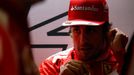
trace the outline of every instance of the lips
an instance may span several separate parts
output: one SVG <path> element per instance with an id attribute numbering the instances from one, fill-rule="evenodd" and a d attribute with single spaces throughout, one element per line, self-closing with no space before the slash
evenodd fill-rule
<path id="1" fill-rule="evenodd" d="M 95 48 L 91 47 L 80 47 L 80 50 L 93 50 Z"/>

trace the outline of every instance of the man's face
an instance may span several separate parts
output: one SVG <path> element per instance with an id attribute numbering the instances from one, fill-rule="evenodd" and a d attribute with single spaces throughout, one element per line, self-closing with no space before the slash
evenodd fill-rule
<path id="1" fill-rule="evenodd" d="M 75 49 L 78 55 L 79 59 L 84 61 L 91 60 L 100 53 L 101 53 L 102 50 L 104 50 L 104 39 L 102 29 L 102 27 L 98 26 L 93 26 L 95 27 L 91 26 L 84 26 L 81 25 L 77 26 L 72 26 L 71 29 L 74 46 L 74 50 Z"/>

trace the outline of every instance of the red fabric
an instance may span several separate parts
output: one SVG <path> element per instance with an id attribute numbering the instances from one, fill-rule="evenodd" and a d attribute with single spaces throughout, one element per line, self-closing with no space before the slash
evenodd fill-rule
<path id="1" fill-rule="evenodd" d="M 19 75 L 18 65 L 18 61 L 16 59 L 16 54 L 13 43 L 10 36 L 9 37 L 9 33 L 8 33 L 4 30 L 5 29 L 1 27 L 1 24 L 0 26 L 0 38 L 1 42 L 0 40 L 1 45 L 0 45 L 2 49 L 1 50 L 1 55 L 0 59 L 1 57 L 0 62 L 0 74 L 3 75 Z"/>
<path id="2" fill-rule="evenodd" d="M 45 61 L 41 63 L 40 68 L 39 66 L 40 75 L 58 75 L 60 71 L 60 66 L 72 59 L 77 60 L 79 60 L 76 55 L 75 52 L 76 54 L 75 50 L 71 49 L 69 50 L 67 50 L 63 51 L 51 56 L 45 60 Z M 111 50 L 109 50 L 108 54 L 110 54 L 106 57 L 103 57 L 103 56 L 100 58 L 98 58 L 102 60 L 98 61 L 97 61 L 92 64 L 88 64 L 86 65 L 90 68 L 92 68 L 93 72 L 92 70 L 91 73 L 89 68 L 89 72 L 93 75 L 106 75 L 106 73 L 109 73 L 116 69 L 117 69 L 118 63 L 117 63 L 115 58 Z"/>
<path id="3" fill-rule="evenodd" d="M 124 60 L 126 52 L 124 48 L 123 48 L 121 49 L 120 49 L 118 53 L 115 53 L 115 56 L 117 60 L 117 62 L 119 62 L 118 72 L 121 73 L 122 68 L 124 63 Z"/>

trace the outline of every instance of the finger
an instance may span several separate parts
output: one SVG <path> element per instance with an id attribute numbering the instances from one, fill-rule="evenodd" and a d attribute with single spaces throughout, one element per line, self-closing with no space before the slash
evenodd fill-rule
<path id="1" fill-rule="evenodd" d="M 111 43 L 114 39 L 117 32 L 117 29 L 115 27 L 113 30 L 112 28 L 109 32 L 109 40 Z"/>
<path id="2" fill-rule="evenodd" d="M 120 35 L 121 39 L 121 43 L 123 47 L 125 47 L 128 41 L 128 37 L 125 35 Z"/>
<path id="3" fill-rule="evenodd" d="M 127 36 L 122 32 L 118 32 L 118 34 L 117 34 L 115 39 L 114 42 L 117 43 L 117 42 L 120 43 L 121 47 L 124 48 L 125 48 L 126 45 L 128 41 L 128 36 Z"/>
<path id="4" fill-rule="evenodd" d="M 81 61 L 72 60 L 67 63 L 74 66 L 72 67 L 76 67 L 81 73 L 81 74 L 86 73 L 88 73 L 88 71 L 85 63 Z"/>
<path id="5" fill-rule="evenodd" d="M 78 66 L 82 64 L 83 62 L 82 61 L 74 60 L 70 60 L 68 63 L 72 65 Z"/>
<path id="6" fill-rule="evenodd" d="M 76 75 L 82 75 L 80 68 L 70 64 L 67 64 L 64 66 L 68 68 L 66 69 L 68 69 L 74 73 Z"/>
<path id="7" fill-rule="evenodd" d="M 62 65 L 60 68 L 60 72 L 59 75 L 77 75 L 71 71 L 71 70 L 66 67 Z"/>

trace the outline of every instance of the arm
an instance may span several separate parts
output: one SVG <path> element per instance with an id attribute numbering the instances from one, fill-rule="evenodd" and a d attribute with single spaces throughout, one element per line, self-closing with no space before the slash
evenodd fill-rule
<path id="1" fill-rule="evenodd" d="M 124 33 L 120 30 L 116 28 L 110 30 L 110 33 L 111 37 L 110 35 L 111 40 L 110 38 L 111 42 L 111 47 L 116 58 L 119 63 L 118 73 L 119 71 L 119 74 L 122 68 L 122 66 L 124 62 L 124 57 L 126 52 L 125 48 L 128 41 L 128 38 L 125 33 Z"/>
<path id="2" fill-rule="evenodd" d="M 49 60 L 44 60 L 46 61 L 42 62 L 39 68 L 40 75 L 58 75 L 59 71 L 58 73 L 58 66 L 57 66 Z"/>

